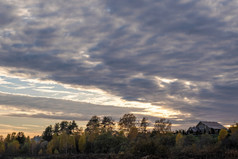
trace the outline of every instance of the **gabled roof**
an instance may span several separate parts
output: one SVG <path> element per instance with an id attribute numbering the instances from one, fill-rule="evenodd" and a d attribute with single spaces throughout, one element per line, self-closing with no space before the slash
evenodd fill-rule
<path id="1" fill-rule="evenodd" d="M 200 122 L 201 123 L 205 125 L 210 128 L 217 129 L 227 129 L 225 127 L 217 122 L 204 121 L 200 121 L 198 124 L 198 126 Z"/>

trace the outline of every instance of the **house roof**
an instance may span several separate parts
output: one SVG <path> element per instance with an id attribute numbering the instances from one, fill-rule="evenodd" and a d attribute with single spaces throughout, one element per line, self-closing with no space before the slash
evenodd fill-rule
<path id="1" fill-rule="evenodd" d="M 198 126 L 200 122 L 201 123 L 209 127 L 209 128 L 218 129 L 227 129 L 225 127 L 217 122 L 204 121 L 200 121 L 198 124 Z"/>

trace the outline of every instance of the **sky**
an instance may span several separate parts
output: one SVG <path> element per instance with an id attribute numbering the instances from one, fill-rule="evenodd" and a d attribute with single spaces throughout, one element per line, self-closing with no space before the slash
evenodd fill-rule
<path id="1" fill-rule="evenodd" d="M 232 0 L 99 0 L 46 0 L 0 0 L 0 135 L 5 135 L 14 131 L 23 131 L 29 135 L 41 134 L 46 126 L 65 120 L 76 120 L 79 126 L 84 126 L 93 115 L 101 116 L 111 116 L 117 122 L 125 113 L 132 113 L 140 120 L 145 115 L 151 122 L 152 127 L 154 121 L 160 118 L 167 118 L 173 123 L 173 129 L 185 129 L 190 126 L 194 126 L 200 121 L 217 121 L 224 125 L 230 125 L 238 121 L 238 19 L 238 0 Z"/>

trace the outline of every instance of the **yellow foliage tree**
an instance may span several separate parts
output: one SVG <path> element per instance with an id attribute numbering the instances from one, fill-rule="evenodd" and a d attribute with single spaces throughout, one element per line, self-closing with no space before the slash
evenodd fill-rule
<path id="1" fill-rule="evenodd" d="M 73 136 L 69 136 L 68 143 L 68 147 L 71 153 L 77 152 L 76 151 L 75 137 Z"/>
<path id="2" fill-rule="evenodd" d="M 68 149 L 69 135 L 65 132 L 63 132 L 61 136 L 60 134 L 59 150 L 62 152 L 63 152 L 67 154 L 68 153 Z"/>
<path id="3" fill-rule="evenodd" d="M 138 129 L 136 127 L 132 127 L 131 129 L 130 127 L 130 130 L 128 134 L 128 137 L 130 140 L 134 140 L 138 134 Z"/>
<path id="4" fill-rule="evenodd" d="M 0 135 L 0 154 L 3 154 L 5 151 L 5 147 L 4 140 L 2 135 Z"/>
<path id="5" fill-rule="evenodd" d="M 3 154 L 5 151 L 5 146 L 3 142 L 0 142 L 0 154 Z"/>
<path id="6" fill-rule="evenodd" d="M 53 152 L 53 143 L 54 142 L 50 141 L 47 146 L 46 154 L 47 153 L 48 154 L 52 154 Z"/>
<path id="7" fill-rule="evenodd" d="M 6 146 L 8 146 L 8 151 L 13 154 L 17 154 L 19 151 L 20 145 L 18 141 L 16 140 L 14 140 Z"/>
<path id="8" fill-rule="evenodd" d="M 79 139 L 78 143 L 78 147 L 79 151 L 83 153 L 85 149 L 86 143 L 86 137 L 85 133 L 82 133 L 82 134 Z"/>
<path id="9" fill-rule="evenodd" d="M 60 138 L 59 140 L 60 137 L 56 135 L 58 134 L 54 134 L 51 141 L 50 141 L 48 145 L 51 145 L 52 149 L 52 152 L 57 149 L 58 150 L 59 150 L 59 146 L 60 144 L 59 142 Z"/>
<path id="10" fill-rule="evenodd" d="M 227 130 L 223 129 L 221 129 L 219 133 L 218 140 L 219 141 L 221 141 L 225 139 L 228 134 Z"/>
<path id="11" fill-rule="evenodd" d="M 183 135 L 180 133 L 179 132 L 176 136 L 176 146 L 178 146 L 179 147 L 183 145 Z"/>

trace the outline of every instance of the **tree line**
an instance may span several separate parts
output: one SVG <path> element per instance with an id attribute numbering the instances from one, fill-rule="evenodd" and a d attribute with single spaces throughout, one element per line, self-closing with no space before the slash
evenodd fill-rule
<path id="1" fill-rule="evenodd" d="M 79 127 L 75 121 L 63 121 L 46 127 L 41 136 L 35 137 L 31 139 L 25 136 L 23 132 L 9 134 L 4 138 L 0 136 L 0 155 L 4 156 L 19 155 L 39 156 L 56 155 L 69 155 L 92 154 L 96 154 L 121 155 L 133 157 L 141 157 L 146 156 L 162 158 L 196 158 L 207 157 L 216 158 L 228 155 L 238 157 L 238 123 L 234 125 L 228 130 L 223 129 L 217 134 L 201 134 L 197 135 L 184 133 L 184 131 L 171 132 L 172 123 L 167 119 L 162 118 L 155 121 L 152 129 L 148 129 L 149 123 L 148 118 L 143 117 L 141 121 L 137 122 L 136 116 L 132 114 L 124 114 L 117 123 L 110 116 L 105 116 L 101 118 L 97 116 L 92 116 L 88 122 L 85 129 Z"/>

